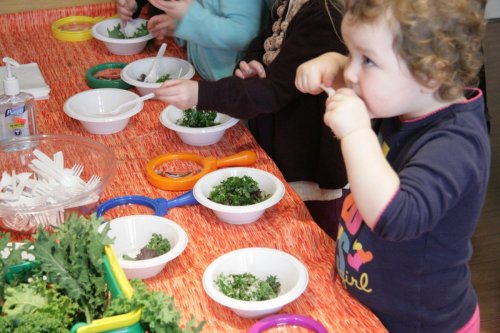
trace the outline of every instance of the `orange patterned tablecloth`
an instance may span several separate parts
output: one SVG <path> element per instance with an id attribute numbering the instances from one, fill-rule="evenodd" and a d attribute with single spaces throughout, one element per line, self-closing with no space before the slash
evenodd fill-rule
<path id="1" fill-rule="evenodd" d="M 212 212 L 201 206 L 187 206 L 171 209 L 165 216 L 181 225 L 189 235 L 189 244 L 184 253 L 171 263 L 157 276 L 146 281 L 150 288 L 162 290 L 175 297 L 176 304 L 182 312 L 182 323 L 186 322 L 192 313 L 198 320 L 205 319 L 207 323 L 203 332 L 244 332 L 256 321 L 239 317 L 231 311 L 212 301 L 203 290 L 201 279 L 206 266 L 220 255 L 239 248 L 248 247 L 268 247 L 280 249 L 293 255 L 305 264 L 309 273 L 309 284 L 303 295 L 295 301 L 282 309 L 281 313 L 294 313 L 309 316 L 323 323 L 329 332 L 384 332 L 384 328 L 373 314 L 348 295 L 338 280 L 333 280 L 335 243 L 313 222 L 304 205 L 293 190 L 286 184 L 286 194 L 279 204 L 266 212 L 258 222 L 246 225 L 230 225 L 219 221 Z M 165 107 L 164 103 L 157 101 L 147 101 L 143 110 L 133 117 L 124 131 L 111 135 L 102 136 L 89 134 L 80 124 L 63 113 L 63 104 L 71 96 L 81 91 L 89 89 L 85 81 L 85 72 L 89 67 L 106 62 L 130 62 L 141 58 L 155 55 L 157 48 L 151 44 L 140 54 L 132 56 L 119 56 L 110 54 L 102 43 L 96 40 L 81 42 L 60 42 L 51 35 L 50 26 L 54 21 L 67 16 L 77 15 L 109 17 L 115 13 L 114 3 L 69 8 L 0 15 L 0 56 L 10 56 L 21 63 L 37 62 L 51 90 L 49 100 L 37 101 L 37 121 L 40 133 L 51 134 L 60 133 L 90 137 L 112 148 L 118 160 L 117 174 L 104 192 L 103 199 L 124 195 L 137 194 L 153 197 L 173 198 L 182 193 L 159 190 L 150 185 L 145 178 L 145 165 L 152 157 L 169 152 L 193 152 L 206 156 L 224 157 L 247 149 L 255 150 L 259 158 L 253 166 L 271 172 L 283 180 L 282 175 L 272 161 L 258 145 L 244 126 L 240 123 L 228 130 L 219 143 L 206 147 L 194 147 L 182 143 L 175 133 L 163 127 L 159 121 L 159 114 Z M 166 55 L 185 58 L 185 52 L 170 41 Z"/>

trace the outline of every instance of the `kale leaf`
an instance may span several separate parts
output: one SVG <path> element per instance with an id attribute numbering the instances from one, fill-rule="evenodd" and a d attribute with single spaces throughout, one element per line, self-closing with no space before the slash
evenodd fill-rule
<path id="1" fill-rule="evenodd" d="M 127 299 L 123 297 L 112 299 L 104 315 L 107 317 L 130 312 L 138 308 L 142 308 L 142 311 L 140 323 L 145 330 L 149 332 L 194 333 L 200 332 L 205 324 L 205 320 L 198 324 L 196 324 L 193 316 L 186 326 L 183 331 L 180 326 L 180 312 L 176 310 L 173 297 L 169 297 L 165 293 L 160 291 L 148 290 L 144 282 L 134 278 L 130 282 L 134 289 L 134 293 L 131 299 Z"/>
<path id="2" fill-rule="evenodd" d="M 94 319 L 100 318 L 107 304 L 107 293 L 105 279 L 105 272 L 103 264 L 103 250 L 104 246 L 111 244 L 112 240 L 107 236 L 108 224 L 101 233 L 97 230 L 102 222 L 93 215 L 88 220 L 75 214 L 68 216 L 65 223 L 55 228 L 52 234 L 45 230 L 40 226 L 36 235 L 31 251 L 41 265 L 40 271 L 47 276 L 49 281 L 58 285 L 65 294 L 78 304 L 83 311 L 85 321 L 89 323 Z"/>
<path id="3" fill-rule="evenodd" d="M 121 27 L 121 23 L 119 23 L 115 26 L 114 26 L 112 30 L 108 29 L 107 28 L 108 35 L 110 38 L 123 39 L 128 39 L 141 37 L 146 35 L 149 34 L 149 30 L 147 29 L 147 25 L 148 24 L 144 23 L 140 26 L 137 29 L 132 36 L 125 36 Z"/>
<path id="4" fill-rule="evenodd" d="M 35 277 L 28 283 L 23 283 L 7 288 L 5 292 L 6 300 L 2 308 L 2 312 L 10 316 L 40 313 L 55 319 L 65 327 L 70 327 L 74 322 L 74 317 L 78 310 L 78 305 L 68 297 L 60 293 L 57 286 L 53 284 L 49 285 L 45 280 L 39 277 Z"/>
<path id="5" fill-rule="evenodd" d="M 31 314 L 25 314 L 0 317 L 0 332 L 23 333 L 68 333 L 68 329 L 64 325 L 59 319 L 44 313 L 35 313 Z"/>

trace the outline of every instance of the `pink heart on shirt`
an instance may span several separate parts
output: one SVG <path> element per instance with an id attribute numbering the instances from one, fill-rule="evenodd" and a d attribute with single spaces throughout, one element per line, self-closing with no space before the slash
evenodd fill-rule
<path id="1" fill-rule="evenodd" d="M 347 259 L 348 264 L 357 271 L 359 271 L 360 266 L 365 263 L 370 262 L 373 258 L 373 254 L 369 251 L 365 251 L 361 249 L 358 249 L 354 255 L 350 254 L 348 254 Z"/>

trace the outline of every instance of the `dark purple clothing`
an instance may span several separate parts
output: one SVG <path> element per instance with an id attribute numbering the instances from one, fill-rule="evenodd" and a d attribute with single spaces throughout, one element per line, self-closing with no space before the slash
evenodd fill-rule
<path id="1" fill-rule="evenodd" d="M 347 183 L 344 165 L 339 144 L 333 137 L 331 130 L 324 125 L 323 116 L 326 96 L 322 94 L 315 96 L 299 92 L 294 84 L 297 67 L 302 63 L 329 51 L 346 52 L 346 48 L 339 39 L 341 16 L 334 8 L 329 7 L 337 34 L 336 34 L 323 0 L 311 0 L 303 6 L 290 23 L 279 55 L 266 69 L 266 78 L 240 79 L 236 77 L 228 77 L 215 82 L 199 81 L 198 107 L 202 109 L 212 109 L 242 119 L 249 119 L 250 130 L 258 142 L 276 163 L 287 181 L 312 181 L 327 189 L 338 189 L 344 187 Z M 267 30 L 252 42 L 244 59 L 246 61 L 256 60 L 262 63 L 264 40 L 272 34 L 270 25 Z"/>
<path id="2" fill-rule="evenodd" d="M 382 137 L 388 148 L 387 160 L 400 177 L 400 188 L 381 215 L 372 232 L 364 222 L 350 196 L 345 201 L 337 244 L 337 270 L 350 293 L 374 312 L 391 332 L 454 332 L 465 324 L 472 316 L 477 304 L 477 297 L 471 283 L 468 262 L 472 254 L 471 239 L 481 212 L 488 184 L 490 165 L 490 146 L 484 111 L 483 96 L 479 90 L 469 90 L 473 95 L 466 102 L 455 104 L 422 118 L 411 121 L 402 121 L 398 118 L 383 119 L 380 130 Z"/>
<path id="3" fill-rule="evenodd" d="M 136 0 L 137 8 L 133 15 L 133 18 L 138 18 L 141 13 L 143 7 L 147 7 L 147 17 L 152 17 L 158 15 L 164 14 L 164 12 L 150 4 L 147 0 Z"/>

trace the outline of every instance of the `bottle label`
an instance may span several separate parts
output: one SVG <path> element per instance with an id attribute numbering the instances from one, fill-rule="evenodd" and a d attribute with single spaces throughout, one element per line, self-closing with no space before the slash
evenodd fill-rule
<path id="1" fill-rule="evenodd" d="M 5 113 L 5 117 L 15 116 L 19 116 L 23 114 L 25 112 L 25 108 L 24 106 L 20 106 L 20 107 L 6 109 Z"/>
<path id="2" fill-rule="evenodd" d="M 8 130 L 7 137 L 12 137 L 29 136 L 29 125 L 28 114 L 25 105 L 17 107 L 5 109 L 5 115 L 4 113 L 6 129 Z"/>

